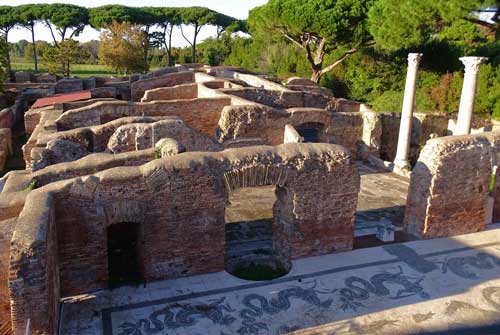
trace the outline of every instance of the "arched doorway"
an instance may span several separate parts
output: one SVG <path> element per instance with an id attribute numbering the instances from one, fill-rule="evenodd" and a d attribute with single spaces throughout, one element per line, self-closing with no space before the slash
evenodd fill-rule
<path id="1" fill-rule="evenodd" d="M 274 230 L 277 210 L 276 206 L 280 206 L 279 195 L 285 189 L 279 185 L 283 182 L 285 174 L 277 169 L 261 166 L 243 169 L 226 174 L 226 181 L 231 180 L 231 186 L 228 181 L 228 202 L 225 213 L 226 241 L 225 264 L 226 271 L 237 277 L 248 280 L 270 280 L 285 275 L 290 271 L 291 263 L 280 249 L 282 243 L 277 248 Z"/>
<path id="2" fill-rule="evenodd" d="M 139 224 L 132 222 L 121 222 L 108 226 L 107 229 L 108 270 L 108 283 L 111 288 L 120 286 L 140 283 L 142 279 L 140 268 L 139 253 Z"/>

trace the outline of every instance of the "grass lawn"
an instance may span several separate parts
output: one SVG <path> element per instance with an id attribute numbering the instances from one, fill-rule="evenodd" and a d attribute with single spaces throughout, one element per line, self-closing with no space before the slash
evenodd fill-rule
<path id="1" fill-rule="evenodd" d="M 114 73 L 102 65 L 86 64 L 75 64 L 71 66 L 71 75 L 78 77 L 104 76 L 121 76 L 121 74 Z M 16 61 L 11 63 L 13 70 L 18 71 L 34 71 L 34 63 L 28 62 L 20 62 Z M 43 68 L 43 65 L 39 65 L 39 72 L 42 73 L 47 72 L 47 70 Z"/>

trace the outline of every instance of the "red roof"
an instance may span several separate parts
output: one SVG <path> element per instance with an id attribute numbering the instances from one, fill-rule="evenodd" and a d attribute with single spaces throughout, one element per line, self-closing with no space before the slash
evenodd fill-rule
<path id="1" fill-rule="evenodd" d="M 61 103 L 75 101 L 90 99 L 91 97 L 91 93 L 90 89 L 85 91 L 81 91 L 69 93 L 59 94 L 43 98 L 38 98 L 31 108 L 38 108 L 53 105 L 57 103 Z"/>

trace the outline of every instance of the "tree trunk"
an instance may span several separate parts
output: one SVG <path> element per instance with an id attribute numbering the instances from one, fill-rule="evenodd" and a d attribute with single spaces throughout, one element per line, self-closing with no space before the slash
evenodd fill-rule
<path id="1" fill-rule="evenodd" d="M 8 42 L 8 32 L 5 32 L 5 41 L 7 48 L 6 60 L 7 62 L 6 66 L 7 68 L 7 73 L 8 79 L 10 79 L 12 74 L 11 73 L 12 69 L 11 67 L 10 52 L 10 48 Z"/>
<path id="2" fill-rule="evenodd" d="M 37 57 L 36 46 L 34 30 L 34 24 L 32 21 L 31 26 L 31 31 L 33 48 L 34 62 L 34 68 L 35 72 L 38 72 L 38 61 Z"/>
<path id="3" fill-rule="evenodd" d="M 196 48 L 197 36 L 199 32 L 199 30 L 198 25 L 195 25 L 194 40 L 193 39 L 192 52 L 192 63 L 196 63 Z"/>
<path id="4" fill-rule="evenodd" d="M 319 84 L 320 81 L 323 74 L 321 69 L 318 69 L 313 67 L 312 72 L 312 74 L 310 80 L 314 82 Z"/>
<path id="5" fill-rule="evenodd" d="M 146 64 L 148 63 L 148 59 L 149 43 L 149 27 L 146 27 L 144 31 L 145 36 L 144 37 L 143 54 L 144 52 L 144 60 Z"/>
<path id="6" fill-rule="evenodd" d="M 169 66 L 173 66 L 172 51 L 172 38 L 173 26 L 172 24 L 169 34 L 169 38 L 167 51 L 168 55 L 168 64 Z"/>

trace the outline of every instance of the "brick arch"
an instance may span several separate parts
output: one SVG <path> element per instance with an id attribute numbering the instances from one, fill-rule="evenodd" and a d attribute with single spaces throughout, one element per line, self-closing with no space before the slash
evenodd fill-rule
<path id="1" fill-rule="evenodd" d="M 106 204 L 104 207 L 104 211 L 106 218 L 106 226 L 105 228 L 113 224 L 124 222 L 134 222 L 140 224 L 144 223 L 145 206 L 141 202 L 125 199 Z"/>
<path id="2" fill-rule="evenodd" d="M 224 173 L 224 181 L 229 192 L 240 188 L 262 186 L 270 185 L 283 186 L 287 180 L 289 168 L 285 166 L 267 165 L 255 165 L 251 166 L 247 166 Z"/>

